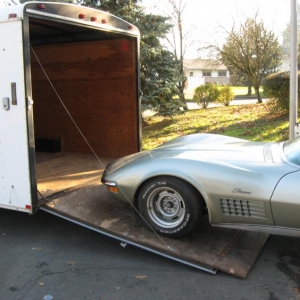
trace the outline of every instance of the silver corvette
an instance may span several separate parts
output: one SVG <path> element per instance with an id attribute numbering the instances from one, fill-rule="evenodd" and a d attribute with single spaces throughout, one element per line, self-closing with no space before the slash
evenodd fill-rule
<path id="1" fill-rule="evenodd" d="M 181 137 L 149 151 L 141 152 L 121 158 L 108 164 L 102 178 L 102 183 L 108 186 L 110 193 L 118 199 L 132 203 L 138 210 L 147 224 L 160 234 L 170 237 L 179 237 L 192 230 L 201 216 L 206 212 L 209 216 L 209 220 L 212 225 L 230 228 L 261 231 L 277 234 L 300 236 L 300 137 L 290 141 L 282 142 L 254 142 L 225 136 L 210 134 L 195 134 Z"/>

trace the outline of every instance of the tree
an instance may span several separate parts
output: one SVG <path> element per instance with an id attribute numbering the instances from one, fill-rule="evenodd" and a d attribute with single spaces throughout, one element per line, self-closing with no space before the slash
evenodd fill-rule
<path id="1" fill-rule="evenodd" d="M 235 68 L 227 68 L 230 74 L 230 84 L 234 86 L 247 86 L 248 88 L 247 96 L 248 95 L 249 97 L 252 93 L 252 84 L 247 75 L 243 72 Z"/>
<path id="2" fill-rule="evenodd" d="M 183 32 L 183 22 L 182 18 L 185 7 L 186 4 L 179 0 L 178 4 L 177 5 L 176 0 L 168 0 L 173 10 L 171 15 L 175 26 L 171 29 L 172 33 L 173 41 L 173 43 L 169 43 L 173 46 L 173 50 L 175 58 L 178 64 L 178 71 L 181 77 L 177 84 L 179 99 L 185 104 L 184 88 L 186 79 L 184 75 L 183 62 L 184 57 Z M 179 47 L 177 47 L 176 35 L 174 31 L 174 27 L 177 28 L 179 36 Z"/>
<path id="3" fill-rule="evenodd" d="M 169 7 L 170 20 L 173 25 L 170 29 L 170 35 L 166 37 L 168 44 L 172 50 L 175 59 L 177 63 L 178 80 L 176 86 L 177 84 L 177 93 L 181 101 L 187 110 L 184 92 L 185 87 L 187 79 L 184 70 L 184 57 L 189 46 L 196 41 L 192 38 L 193 27 L 187 29 L 184 25 L 184 14 L 187 3 L 187 1 L 181 0 L 167 0 Z"/>
<path id="4" fill-rule="evenodd" d="M 165 113 L 167 110 L 172 111 L 178 111 L 180 108 L 180 103 L 172 98 L 176 93 L 176 83 L 178 80 L 177 63 L 172 53 L 163 47 L 160 42 L 160 38 L 164 37 L 168 31 L 171 25 L 166 23 L 166 17 L 151 14 L 149 15 L 140 15 L 137 25 L 140 29 L 141 33 L 141 83 L 143 94 L 143 99 L 142 103 L 144 108 L 154 108 Z"/>
<path id="5" fill-rule="evenodd" d="M 230 31 L 226 41 L 222 48 L 218 49 L 223 63 L 230 69 L 236 69 L 246 74 L 255 90 L 256 96 L 257 94 L 258 103 L 262 103 L 262 101 L 259 89 L 261 82 L 268 74 L 276 72 L 281 63 L 282 53 L 279 43 L 274 34 L 266 29 L 262 21 L 258 22 L 256 16 L 254 19 L 248 18 L 243 25 L 242 23 L 238 31 L 234 30 L 234 28 Z"/>
<path id="6" fill-rule="evenodd" d="M 134 21 L 136 16 L 142 11 L 142 7 L 141 9 L 138 4 L 139 0 L 76 0 L 79 4 L 83 5 L 100 9 L 104 11 L 107 11 L 114 15 L 118 16 L 130 22 Z"/>

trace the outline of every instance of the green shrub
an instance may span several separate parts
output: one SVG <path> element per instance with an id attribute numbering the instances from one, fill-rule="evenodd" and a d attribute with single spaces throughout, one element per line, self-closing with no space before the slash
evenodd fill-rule
<path id="1" fill-rule="evenodd" d="M 289 110 L 290 86 L 290 73 L 288 72 L 280 72 L 282 73 L 277 73 L 271 74 L 265 78 L 262 84 L 264 91 L 264 95 L 269 98 L 270 98 L 271 102 L 279 109 L 284 111 L 288 111 Z M 299 94 L 299 77 L 298 79 L 298 96 Z M 300 73 L 300 72 L 298 72 L 298 78 Z M 299 100 L 298 103 L 299 105 Z"/>
<path id="2" fill-rule="evenodd" d="M 234 99 L 234 93 L 231 87 L 227 86 L 222 86 L 224 87 L 219 88 L 219 95 L 216 101 L 219 103 L 224 105 L 225 106 L 229 106 L 230 102 Z"/>
<path id="3" fill-rule="evenodd" d="M 219 95 L 219 91 L 217 86 L 212 84 L 204 84 L 206 85 L 201 85 L 197 87 L 194 91 L 193 100 L 196 101 L 198 105 L 202 106 L 202 108 L 207 108 L 209 104 L 209 103 L 214 102 L 216 101 Z"/>

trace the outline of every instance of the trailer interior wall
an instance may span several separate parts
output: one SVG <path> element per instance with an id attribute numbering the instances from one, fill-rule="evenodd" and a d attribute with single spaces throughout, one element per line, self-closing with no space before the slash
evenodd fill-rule
<path id="1" fill-rule="evenodd" d="M 124 36 L 119 33 L 103 32 L 95 29 L 54 23 L 48 21 L 31 18 L 29 23 L 31 42 L 31 65 L 32 89 L 34 104 L 34 117 L 35 137 L 36 141 L 59 140 L 63 152 L 83 153 L 92 153 L 90 149 L 63 107 L 56 93 L 56 91 L 72 117 L 97 155 L 114 158 L 133 153 L 139 151 L 139 126 L 137 84 L 137 43 L 136 38 Z M 50 84 L 42 69 L 43 68 L 52 83 Z M 36 59 L 35 54 L 43 67 L 42 68 Z M 51 85 L 55 88 L 55 92 Z"/>

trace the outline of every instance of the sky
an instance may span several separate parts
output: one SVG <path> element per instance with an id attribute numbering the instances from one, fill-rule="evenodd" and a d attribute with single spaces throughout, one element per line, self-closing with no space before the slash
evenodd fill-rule
<path id="1" fill-rule="evenodd" d="M 263 21 L 267 29 L 274 32 L 278 38 L 280 43 L 282 43 L 282 33 L 287 26 L 290 20 L 290 3 L 297 0 L 180 0 L 186 4 L 183 18 L 184 24 L 184 28 L 191 29 L 193 26 L 193 38 L 200 41 L 188 47 L 184 58 L 198 58 L 198 49 L 208 43 L 221 45 L 224 43 L 226 35 L 223 30 L 230 30 L 235 23 L 236 27 L 248 17 L 253 18 L 258 12 L 258 18 Z M 141 4 L 145 7 L 147 12 L 157 13 L 166 15 L 171 11 L 167 9 L 168 0 L 142 0 Z M 0 7 L 4 5 L 8 0 L 0 0 Z"/>
<path id="2" fill-rule="evenodd" d="M 184 26 L 189 29 L 192 26 L 196 28 L 193 33 L 201 43 L 214 43 L 223 44 L 225 35 L 224 29 L 230 30 L 234 24 L 238 25 L 248 17 L 253 18 L 258 12 L 258 19 L 263 21 L 267 29 L 274 32 L 278 38 L 280 43 L 282 42 L 282 33 L 290 21 L 290 4 L 292 0 L 204 0 L 181 0 L 186 3 L 184 14 Z M 165 15 L 168 10 L 166 6 L 168 0 L 142 0 L 142 4 L 147 10 L 147 12 L 158 13 Z M 184 58 L 197 58 L 198 54 L 197 49 L 201 46 L 197 43 L 189 47 Z"/>

